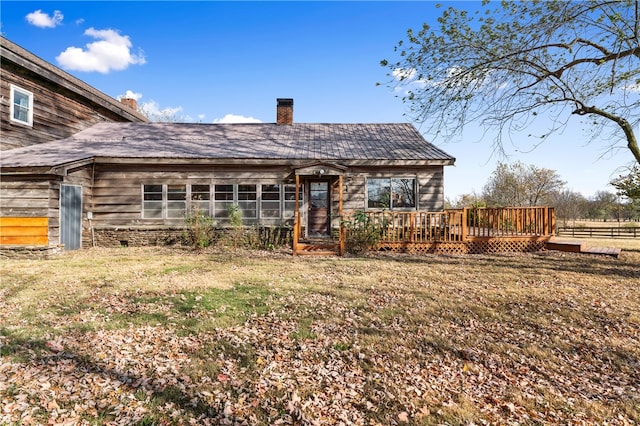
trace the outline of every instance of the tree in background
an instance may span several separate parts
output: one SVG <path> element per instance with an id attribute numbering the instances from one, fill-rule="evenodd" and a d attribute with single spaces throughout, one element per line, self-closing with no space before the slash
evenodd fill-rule
<path id="1" fill-rule="evenodd" d="M 408 30 L 406 41 L 402 41 L 395 47 L 401 59 L 394 62 L 383 60 L 382 65 L 390 69 L 391 86 L 403 91 L 402 100 L 408 103 L 416 121 L 430 123 L 432 132 L 458 133 L 465 124 L 474 121 L 499 130 L 494 148 L 503 152 L 503 135 L 527 129 L 540 113 L 553 120 L 553 126 L 543 135 L 534 135 L 543 139 L 553 131 L 563 128 L 571 115 L 588 116 L 599 129 L 613 129 L 613 137 L 597 139 L 616 147 L 623 142 L 640 164 L 640 150 L 634 128 L 640 120 L 640 0 L 592 0 L 578 1 L 500 2 L 494 9 L 487 0 L 473 13 L 451 7 L 443 11 L 435 29 L 426 24 L 418 31 Z"/>
<path id="2" fill-rule="evenodd" d="M 624 206 L 624 212 L 627 217 L 634 219 L 640 217 L 640 166 L 634 166 L 630 171 L 628 175 L 622 175 L 612 181 L 610 184 L 616 188 L 618 196 L 624 197 L 630 201 Z"/>
<path id="3" fill-rule="evenodd" d="M 489 206 L 536 206 L 548 204 L 550 195 L 557 191 L 562 189 L 565 183 L 560 177 L 556 171 L 516 162 L 511 164 L 498 163 L 496 170 L 493 172 L 483 190 L 483 197 Z"/>
<path id="4" fill-rule="evenodd" d="M 597 191 L 591 199 L 590 199 L 588 212 L 587 214 L 589 219 L 602 220 L 606 221 L 615 217 L 616 217 L 616 212 L 618 208 L 618 198 L 615 194 L 605 191 Z"/>
<path id="5" fill-rule="evenodd" d="M 486 207 L 486 203 L 482 197 L 482 195 L 479 195 L 475 193 L 469 194 L 463 194 L 453 200 L 445 199 L 445 209 L 461 209 L 466 207 L 477 208 Z"/>
<path id="6" fill-rule="evenodd" d="M 615 187 L 618 195 L 625 197 L 633 201 L 640 202 L 640 167 L 638 166 L 633 167 L 628 175 L 620 176 L 612 181 L 611 185 Z"/>
<path id="7" fill-rule="evenodd" d="M 582 194 L 566 189 L 561 189 L 549 194 L 548 199 L 549 205 L 554 207 L 557 220 L 561 222 L 563 226 L 568 226 L 570 221 L 574 224 L 577 219 L 581 219 L 586 217 L 587 208 L 589 201 Z"/>

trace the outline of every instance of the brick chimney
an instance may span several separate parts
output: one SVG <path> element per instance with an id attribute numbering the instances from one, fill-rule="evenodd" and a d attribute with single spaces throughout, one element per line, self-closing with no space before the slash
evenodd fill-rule
<path id="1" fill-rule="evenodd" d="M 293 125 L 293 99 L 289 98 L 277 98 L 277 119 L 276 121 L 278 125 Z"/>
<path id="2" fill-rule="evenodd" d="M 120 101 L 121 103 L 134 110 L 134 111 L 138 111 L 138 107 L 136 99 L 132 98 L 121 98 Z"/>

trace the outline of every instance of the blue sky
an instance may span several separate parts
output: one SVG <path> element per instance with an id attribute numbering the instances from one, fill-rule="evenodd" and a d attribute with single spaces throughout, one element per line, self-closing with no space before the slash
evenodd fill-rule
<path id="1" fill-rule="evenodd" d="M 148 112 L 168 115 L 187 121 L 210 123 L 237 120 L 275 122 L 276 97 L 294 98 L 294 120 L 298 122 L 344 123 L 367 122 L 408 122 L 407 108 L 389 87 L 375 85 L 388 81 L 387 70 L 379 65 L 382 59 L 395 59 L 394 46 L 405 37 L 407 29 L 421 27 L 424 22 L 433 23 L 442 11 L 432 1 L 392 2 L 286 2 L 144 1 L 140 2 L 26 1 L 1 1 L 1 31 L 5 37 L 113 97 L 129 94 Z M 445 197 L 453 199 L 462 194 L 481 191 L 498 161 L 516 161 L 556 170 L 570 189 L 589 197 L 599 190 L 615 192 L 607 183 L 633 161 L 627 150 L 606 151 L 607 143 L 590 142 L 592 129 L 576 119 L 563 132 L 552 137 L 532 152 L 527 152 L 529 130 L 512 135 L 513 144 L 507 144 L 508 160 L 492 155 L 491 148 L 495 135 L 485 134 L 475 126 L 468 126 L 455 140 L 442 140 L 425 133 L 427 139 L 457 158 L 456 166 L 445 168 Z M 452 4 L 461 8 L 475 8 L 479 3 L 459 1 Z M 536 130 L 544 134 L 544 121 Z"/>

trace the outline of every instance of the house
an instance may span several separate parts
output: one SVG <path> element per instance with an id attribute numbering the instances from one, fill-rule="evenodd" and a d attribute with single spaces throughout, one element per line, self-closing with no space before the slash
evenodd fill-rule
<path id="1" fill-rule="evenodd" d="M 185 215 L 195 207 L 213 218 L 219 226 L 224 226 L 230 206 L 238 206 L 246 225 L 264 228 L 285 228 L 293 231 L 295 242 L 335 236 L 345 215 L 353 211 L 390 212 L 444 211 L 443 166 L 454 165 L 454 158 L 425 140 L 416 128 L 409 123 L 338 124 L 296 123 L 293 119 L 293 99 L 277 99 L 275 123 L 225 124 L 110 122 L 98 123 L 67 138 L 3 152 L 0 164 L 0 232 L 0 241 L 7 247 L 16 244 L 7 234 L 13 220 L 33 218 L 33 228 L 27 231 L 40 236 L 29 243 L 52 248 L 63 244 L 66 250 L 90 246 L 146 245 L 169 241 L 184 232 Z"/>
<path id="2" fill-rule="evenodd" d="M 137 111 L 135 100 L 129 99 L 127 104 L 117 101 L 53 65 L 45 61 L 5 38 L 0 36 L 0 54 L 1 58 L 0 83 L 0 150 L 6 150 L 65 138 L 98 123 L 107 122 L 148 122 L 148 119 Z"/>

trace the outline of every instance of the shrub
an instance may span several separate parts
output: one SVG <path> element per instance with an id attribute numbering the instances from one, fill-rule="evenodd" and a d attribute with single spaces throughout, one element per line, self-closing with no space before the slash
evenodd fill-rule
<path id="1" fill-rule="evenodd" d="M 201 249 L 210 246 L 214 238 L 214 229 L 215 221 L 203 211 L 197 207 L 193 207 L 186 214 L 185 219 L 187 230 L 185 237 L 188 243 L 196 249 Z"/>
<path id="2" fill-rule="evenodd" d="M 348 219 L 342 221 L 341 225 L 345 228 L 347 248 L 353 253 L 358 254 L 368 250 L 374 248 L 380 240 L 382 234 L 380 225 L 371 219 L 364 211 L 358 210 L 351 215 Z"/>

